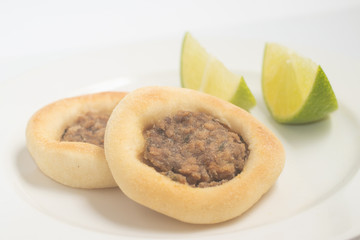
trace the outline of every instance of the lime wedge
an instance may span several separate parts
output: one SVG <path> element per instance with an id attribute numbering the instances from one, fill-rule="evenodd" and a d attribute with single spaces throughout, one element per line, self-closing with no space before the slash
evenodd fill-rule
<path id="1" fill-rule="evenodd" d="M 181 83 L 182 87 L 188 88 L 204 92 L 230 102 L 248 111 L 256 104 L 256 101 L 242 76 L 238 76 L 227 69 L 224 64 L 214 57 L 207 53 L 207 51 L 201 46 L 199 42 L 188 33 L 186 33 L 183 41 L 181 57 L 181 69 L 180 73 L 181 77 Z"/>
<path id="2" fill-rule="evenodd" d="M 299 55 L 290 49 L 275 43 L 267 43 L 265 47 L 262 75 L 262 87 L 264 99 L 271 114 L 275 120 L 281 123 L 296 124 L 307 123 L 317 121 L 325 118 L 328 114 L 337 109 L 338 106 L 336 98 L 329 81 L 321 67 L 310 59 Z"/>

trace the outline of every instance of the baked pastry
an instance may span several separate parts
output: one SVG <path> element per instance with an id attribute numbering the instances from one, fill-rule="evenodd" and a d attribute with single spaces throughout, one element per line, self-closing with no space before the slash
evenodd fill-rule
<path id="1" fill-rule="evenodd" d="M 283 168 L 285 156 L 282 144 L 269 130 L 246 111 L 218 98 L 189 89 L 166 87 L 145 87 L 131 92 L 117 105 L 109 119 L 105 134 L 105 155 L 114 178 L 121 189 L 129 198 L 149 208 L 184 222 L 200 224 L 208 224 L 222 222 L 239 216 L 257 202 L 266 191 L 275 183 Z"/>
<path id="2" fill-rule="evenodd" d="M 58 182 L 68 186 L 79 188 L 104 188 L 117 186 L 112 176 L 105 159 L 103 144 L 104 133 L 107 120 L 114 108 L 126 94 L 121 92 L 104 92 L 63 99 L 55 102 L 44 107 L 35 113 L 28 122 L 26 132 L 27 148 L 38 166 L 43 173 Z"/>

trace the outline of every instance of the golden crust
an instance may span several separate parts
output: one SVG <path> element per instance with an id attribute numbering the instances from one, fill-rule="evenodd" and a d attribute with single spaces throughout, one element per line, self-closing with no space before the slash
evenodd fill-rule
<path id="1" fill-rule="evenodd" d="M 116 185 L 108 166 L 105 158 L 104 149 L 98 146 L 92 144 L 81 142 L 70 142 L 60 141 L 62 135 L 65 129 L 81 115 L 85 114 L 90 111 L 110 114 L 115 107 L 126 94 L 121 92 L 104 92 L 102 93 L 92 94 L 59 100 L 42 108 L 33 115 L 28 123 L 26 131 L 27 148 L 38 166 L 43 173 L 58 182 L 68 186 L 79 188 L 98 188 L 115 187 Z"/>
<path id="2" fill-rule="evenodd" d="M 114 110 L 109 120 L 105 134 L 105 155 L 114 178 L 121 189 L 128 197 L 141 204 L 169 216 L 185 222 L 204 224 L 221 222 L 239 216 L 259 200 L 262 195 L 270 189 L 282 171 L 285 160 L 285 155 L 283 147 L 279 140 L 263 125 L 247 112 L 227 102 L 203 93 L 188 89 L 165 87 L 146 87 L 134 91 L 125 97 Z M 250 151 L 249 157 L 242 172 L 228 182 L 215 187 L 197 188 L 176 182 L 158 172 L 153 168 L 145 164 L 140 160 L 144 145 L 143 130 L 153 124 L 157 120 L 176 113 L 180 110 L 199 111 L 210 114 L 228 126 L 234 131 L 239 133 L 248 144 Z"/>

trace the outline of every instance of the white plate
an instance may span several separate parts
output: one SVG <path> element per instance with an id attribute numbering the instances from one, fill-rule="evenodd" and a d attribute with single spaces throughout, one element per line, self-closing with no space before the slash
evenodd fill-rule
<path id="1" fill-rule="evenodd" d="M 217 239 L 221 237 L 249 239 L 259 238 L 276 239 L 288 238 L 297 239 L 349 238 L 360 234 L 360 206 L 360 192 L 359 155 L 360 132 L 359 121 L 360 113 L 358 105 L 360 98 L 356 91 L 360 86 L 356 78 L 359 74 L 359 64 L 338 56 L 298 46 L 292 46 L 321 64 L 332 84 L 339 102 L 339 109 L 326 120 L 308 125 L 295 126 L 279 125 L 271 119 L 263 102 L 260 87 L 261 65 L 264 42 L 232 38 L 211 38 L 198 38 L 208 50 L 220 58 L 231 70 L 244 75 L 247 82 L 256 97 L 258 105 L 250 112 L 272 130 L 283 142 L 287 155 L 286 166 L 274 187 L 251 209 L 243 215 L 225 223 L 207 226 L 185 224 L 152 211 L 129 200 L 119 189 L 89 190 L 72 189 L 54 182 L 41 173 L 26 150 L 24 134 L 27 120 L 37 109 L 57 99 L 80 94 L 108 90 L 129 90 L 148 85 L 166 85 L 179 86 L 179 63 L 181 39 L 112 47 L 67 57 L 50 63 L 42 68 L 31 71 L 10 82 L 4 83 L 0 91 L 0 107 L 5 115 L 0 120 L 2 124 L 0 189 L 4 193 L 0 199 L 2 216 L 1 225 L 3 229 L 1 235 L 10 238 L 44 239 L 86 237 L 90 239 L 100 238 L 104 239 L 147 238 L 192 238 Z"/>

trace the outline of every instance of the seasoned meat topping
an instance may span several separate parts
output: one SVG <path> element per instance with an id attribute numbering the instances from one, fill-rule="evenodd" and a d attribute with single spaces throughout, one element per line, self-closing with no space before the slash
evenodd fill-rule
<path id="1" fill-rule="evenodd" d="M 104 137 L 106 125 L 109 118 L 109 114 L 89 112 L 84 115 L 79 117 L 74 123 L 64 130 L 64 132 L 61 138 L 61 141 L 78 142 L 84 142 L 94 144 L 103 148 L 104 144 Z"/>
<path id="2" fill-rule="evenodd" d="M 173 116 L 170 116 L 158 121 L 150 128 L 144 131 L 144 137 L 146 141 L 143 157 L 144 163 L 154 168 L 159 172 L 171 178 L 172 180 L 188 184 L 194 187 L 209 187 L 219 185 L 230 180 L 242 171 L 246 159 L 248 158 L 249 152 L 247 145 L 239 134 L 232 131 L 226 126 L 208 114 L 197 112 L 181 111 Z"/>

